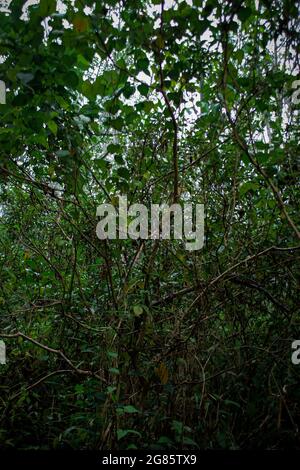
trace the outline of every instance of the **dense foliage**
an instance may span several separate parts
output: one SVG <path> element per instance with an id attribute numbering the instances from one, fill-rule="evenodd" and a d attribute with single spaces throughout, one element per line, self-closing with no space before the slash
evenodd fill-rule
<path id="1" fill-rule="evenodd" d="M 6 104 L 0 104 L 0 334 L 7 347 L 7 363 L 0 366 L 0 444 L 1 448 L 152 449 L 241 448 L 299 448 L 300 403 L 298 366 L 291 363 L 291 343 L 299 337 L 299 197 L 299 94 L 295 85 L 299 71 L 299 5 L 294 0 L 192 0 L 188 1 L 140 0 L 68 1 L 43 0 L 34 4 L 14 0 L 0 11 L 0 79 L 7 85 Z M 107 201 L 115 205 L 121 194 L 126 194 L 130 203 L 205 203 L 205 243 L 202 250 L 188 252 L 181 240 L 99 240 L 96 236 L 96 207 Z"/>

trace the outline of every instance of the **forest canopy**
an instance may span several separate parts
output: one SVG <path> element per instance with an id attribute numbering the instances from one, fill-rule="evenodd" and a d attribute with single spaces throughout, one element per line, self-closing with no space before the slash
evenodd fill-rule
<path id="1" fill-rule="evenodd" d="M 267 449 L 300 448 L 298 428 L 300 424 L 299 365 L 291 360 L 293 342 L 300 339 L 299 298 L 300 201 L 299 114 L 300 92 L 299 61 L 299 3 L 292 0 L 174 0 L 0 1 L 0 339 L 7 355 L 0 365 L 0 447 L 23 449 Z M 110 204 L 118 210 L 118 200 L 125 195 L 129 204 L 203 205 L 205 214 L 203 248 L 189 251 L 182 239 L 121 238 L 100 240 L 96 233 L 98 205 Z"/>

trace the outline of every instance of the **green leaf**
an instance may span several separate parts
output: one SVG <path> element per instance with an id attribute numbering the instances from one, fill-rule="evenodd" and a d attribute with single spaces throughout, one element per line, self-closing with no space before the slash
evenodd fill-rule
<path id="1" fill-rule="evenodd" d="M 56 152 L 56 155 L 59 157 L 66 157 L 70 155 L 70 152 L 67 150 L 60 150 Z"/>
<path id="2" fill-rule="evenodd" d="M 119 176 L 127 180 L 130 179 L 130 174 L 129 170 L 125 167 L 121 167 L 119 168 L 118 168 L 117 172 Z"/>
<path id="3" fill-rule="evenodd" d="M 55 136 L 57 135 L 58 126 L 57 125 L 55 122 L 56 121 L 49 121 L 47 124 L 48 127 Z"/>
<path id="4" fill-rule="evenodd" d="M 95 99 L 97 92 L 96 86 L 95 86 L 88 81 L 84 81 L 82 84 L 81 89 L 82 93 L 88 98 L 91 100 Z"/>
<path id="5" fill-rule="evenodd" d="M 134 314 L 135 316 L 139 316 L 143 313 L 143 309 L 142 306 L 138 305 L 135 305 L 133 308 Z"/>
<path id="6" fill-rule="evenodd" d="M 148 67 L 149 69 L 149 61 L 147 57 L 142 58 L 138 59 L 136 65 L 137 71 L 141 71 L 148 75 L 150 75 L 149 72 Z"/>
<path id="7" fill-rule="evenodd" d="M 158 441 L 158 444 L 161 444 L 168 445 L 168 446 L 173 444 L 173 442 L 169 437 L 165 436 L 161 436 Z"/>
<path id="8" fill-rule="evenodd" d="M 112 358 L 116 358 L 118 357 L 118 353 L 117 352 L 109 351 L 108 350 L 107 355 Z"/>
<path id="9" fill-rule="evenodd" d="M 119 152 L 121 150 L 121 146 L 118 144 L 109 144 L 107 148 L 107 151 L 112 154 L 115 153 Z"/>
<path id="10" fill-rule="evenodd" d="M 110 121 L 110 123 L 111 127 L 112 127 L 117 130 L 120 131 L 122 130 L 124 124 L 122 119 L 120 118 L 116 118 L 118 119 L 114 119 Z"/>
<path id="11" fill-rule="evenodd" d="M 238 12 L 238 18 L 243 22 L 244 22 L 250 17 L 252 13 L 252 9 L 250 7 L 246 7 L 244 8 L 240 8 Z"/>
<path id="12" fill-rule="evenodd" d="M 32 137 L 32 141 L 42 145 L 43 145 L 47 150 L 49 146 L 48 143 L 46 136 L 43 134 L 37 134 Z"/>
<path id="13" fill-rule="evenodd" d="M 123 158 L 124 157 L 118 154 L 117 153 L 114 157 L 115 162 L 120 165 L 124 165 L 125 163 Z"/>
<path id="14" fill-rule="evenodd" d="M 131 414 L 134 413 L 139 413 L 139 409 L 138 411 L 134 406 L 130 405 L 127 405 L 123 407 L 124 412 L 127 413 Z"/>
<path id="15" fill-rule="evenodd" d="M 141 433 L 134 430 L 128 429 L 126 430 L 121 429 L 117 430 L 117 439 L 120 440 L 122 439 L 129 434 L 133 434 L 136 435 L 141 438 L 142 437 Z"/>
<path id="16" fill-rule="evenodd" d="M 199 448 L 198 444 L 192 439 L 188 437 L 183 437 L 182 442 L 184 443 L 182 444 L 190 445 L 195 446 L 193 447 Z"/>
<path id="17" fill-rule="evenodd" d="M 74 88 L 78 86 L 79 80 L 77 74 L 73 71 L 71 71 L 63 75 L 64 84 L 69 87 Z"/>
<path id="18" fill-rule="evenodd" d="M 21 73 L 17 73 L 17 75 L 16 75 L 19 80 L 21 80 L 22 83 L 26 85 L 27 84 L 31 81 L 33 80 L 34 76 L 32 73 L 23 73 L 19 72 Z"/>
<path id="19" fill-rule="evenodd" d="M 135 87 L 128 84 L 126 84 L 125 87 L 124 87 L 122 92 L 125 98 L 128 99 L 133 95 L 135 91 Z"/>
<path id="20" fill-rule="evenodd" d="M 244 51 L 241 49 L 240 49 L 235 52 L 235 56 L 239 64 L 241 63 L 244 57 Z"/>
<path id="21" fill-rule="evenodd" d="M 252 182 L 246 182 L 241 186 L 239 191 L 242 196 L 246 194 L 247 192 L 252 191 L 256 191 L 259 187 L 260 186 L 256 183 Z"/>
<path id="22" fill-rule="evenodd" d="M 142 84 L 138 86 L 138 89 L 141 94 L 146 97 L 147 97 L 147 96 L 149 92 L 149 88 L 146 84 Z"/>
<path id="23" fill-rule="evenodd" d="M 51 14 L 55 13 L 56 9 L 56 0 L 41 0 L 39 4 L 39 13 L 42 17 L 46 17 L 51 15 Z"/>

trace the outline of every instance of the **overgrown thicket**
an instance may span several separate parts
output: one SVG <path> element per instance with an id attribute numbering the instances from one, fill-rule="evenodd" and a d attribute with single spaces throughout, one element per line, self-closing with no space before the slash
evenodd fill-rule
<path id="1" fill-rule="evenodd" d="M 291 342 L 299 337 L 299 172 L 298 139 L 299 96 L 295 82 L 299 73 L 299 8 L 293 0 L 236 1 L 206 0 L 179 1 L 147 0 L 65 1 L 43 0 L 24 9 L 24 1 L 16 0 L 0 13 L 0 78 L 7 85 L 6 104 L 0 104 L 0 335 L 7 347 L 7 364 L 0 366 L 0 447 L 24 449 L 116 449 L 299 448 L 299 367 L 291 363 Z M 118 196 L 126 194 L 130 203 L 203 203 L 205 207 L 205 246 L 199 251 L 187 251 L 181 240 L 99 240 L 96 235 L 96 207 L 103 202 L 118 205 Z"/>

